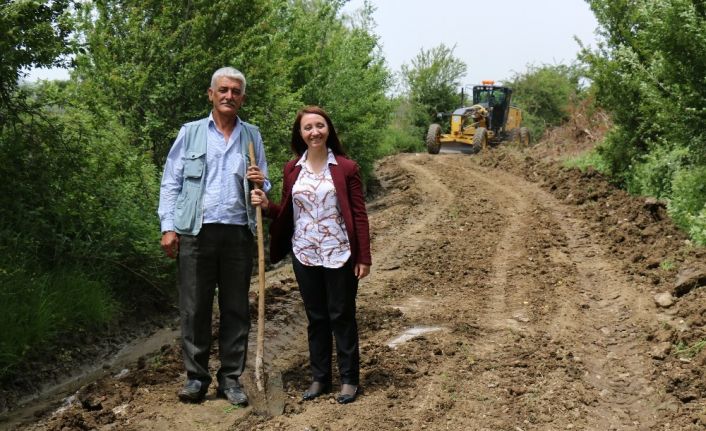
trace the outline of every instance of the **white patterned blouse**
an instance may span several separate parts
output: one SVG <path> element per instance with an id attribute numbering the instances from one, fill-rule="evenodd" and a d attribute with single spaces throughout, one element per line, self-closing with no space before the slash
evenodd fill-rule
<path id="1" fill-rule="evenodd" d="M 302 264 L 309 266 L 322 266 L 328 268 L 340 268 L 348 261 L 351 255 L 349 240 L 347 236 L 345 225 L 339 206 L 335 188 L 328 164 L 337 164 L 333 153 L 329 148 L 327 162 L 323 171 L 317 174 L 311 171 L 306 165 L 307 155 L 306 151 L 297 163 L 302 168 L 292 190 L 294 225 L 294 233 L 292 239 L 292 247 L 294 255 Z"/>

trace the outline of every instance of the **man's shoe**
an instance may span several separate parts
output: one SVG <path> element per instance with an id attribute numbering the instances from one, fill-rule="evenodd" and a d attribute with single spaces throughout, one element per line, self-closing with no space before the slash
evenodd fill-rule
<path id="1" fill-rule="evenodd" d="M 217 388 L 217 395 L 218 397 L 227 399 L 231 404 L 238 406 L 243 406 L 243 407 L 248 405 L 248 398 L 240 386 L 233 386 L 225 389 Z"/>
<path id="2" fill-rule="evenodd" d="M 306 401 L 313 400 L 321 395 L 326 394 L 331 392 L 331 385 L 316 381 L 314 381 L 311 385 L 303 394 L 303 400 Z"/>
<path id="3" fill-rule="evenodd" d="M 199 380 L 187 380 L 187 381 L 183 388 L 179 391 L 178 395 L 179 399 L 183 402 L 197 403 L 203 400 L 208 389 L 208 385 Z"/>
<path id="4" fill-rule="evenodd" d="M 341 393 L 337 396 L 336 401 L 340 404 L 345 404 L 354 402 L 356 400 L 357 396 L 361 391 L 359 385 L 343 384 L 342 386 Z"/>

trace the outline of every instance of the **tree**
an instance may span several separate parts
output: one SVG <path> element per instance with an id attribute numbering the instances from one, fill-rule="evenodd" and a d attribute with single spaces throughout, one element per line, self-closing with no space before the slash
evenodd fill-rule
<path id="1" fill-rule="evenodd" d="M 703 232 L 706 218 L 706 194 L 699 184 L 703 180 L 702 169 L 706 164 L 706 83 L 703 78 L 706 74 L 706 60 L 702 54 L 706 49 L 706 8 L 703 3 L 690 0 L 587 0 L 600 23 L 603 40 L 595 50 L 583 49 L 580 57 L 589 67 L 588 73 L 594 85 L 598 102 L 612 114 L 615 126 L 599 150 L 617 181 L 634 193 L 656 196 L 670 201 L 670 212 L 679 216 L 675 220 L 685 227 Z M 686 226 L 690 222 L 698 225 Z"/>
<path id="2" fill-rule="evenodd" d="M 415 108 L 416 115 L 414 125 L 425 131 L 428 124 L 435 119 L 438 113 L 447 112 L 456 107 L 459 103 L 458 89 L 461 85 L 461 79 L 466 73 L 466 67 L 465 63 L 453 55 L 454 47 L 450 48 L 442 44 L 429 50 L 421 49 L 418 55 L 411 60 L 411 65 L 404 64 L 401 68 L 401 73 L 406 91 Z"/>
<path id="3" fill-rule="evenodd" d="M 377 52 L 377 40 L 367 28 L 346 26 L 340 14 L 341 0 L 248 0 L 205 2 L 178 1 L 167 4 L 160 1 L 104 0 L 96 3 L 87 3 L 81 13 L 81 31 L 86 41 L 86 53 L 77 57 L 76 76 L 81 79 L 84 91 L 95 96 L 96 102 L 110 107 L 131 133 L 130 141 L 138 148 L 152 152 L 155 164 L 160 166 L 181 123 L 203 116 L 209 107 L 205 94 L 212 71 L 224 65 L 232 65 L 242 70 L 248 79 L 247 88 L 248 99 L 241 113 L 243 118 L 261 126 L 275 182 L 281 163 L 291 156 L 287 143 L 295 111 L 305 104 L 319 104 L 331 111 L 348 148 L 355 150 L 367 172 L 372 168 L 372 158 L 366 150 L 375 144 L 368 135 L 389 119 L 384 95 L 389 77 Z"/>
<path id="4" fill-rule="evenodd" d="M 110 107 L 131 133 L 130 140 L 135 147 L 151 152 L 156 165 L 161 166 L 181 124 L 203 116 L 209 107 L 206 92 L 213 71 L 225 65 L 232 65 L 242 70 L 246 76 L 258 76 L 255 70 L 266 63 L 265 58 L 277 58 L 278 44 L 271 44 L 271 38 L 279 9 L 287 2 L 278 0 L 193 2 L 189 1 L 164 2 L 155 0 L 103 0 L 84 4 L 80 16 L 80 30 L 85 42 L 85 54 L 77 57 L 76 77 L 82 80 L 84 91 L 93 95 L 100 104 Z M 262 78 L 248 83 L 247 93 L 254 95 L 246 106 L 258 103 L 258 98 L 272 99 L 263 93 L 271 87 L 262 87 Z M 277 70 L 267 67 L 262 72 L 273 73 L 267 77 L 275 83 L 279 83 Z M 281 96 L 285 92 L 277 90 L 275 84 L 272 91 Z"/>
<path id="5" fill-rule="evenodd" d="M 68 15 L 71 1 L 67 0 L 41 1 L 36 0 L 2 0 L 0 4 L 0 109 L 5 110 L 9 106 L 12 95 L 17 88 L 18 80 L 26 75 L 28 68 L 64 65 L 67 60 L 60 57 L 71 52 L 71 46 L 66 42 L 72 29 L 71 21 Z M 0 113 L 0 119 L 6 114 Z"/>
<path id="6" fill-rule="evenodd" d="M 316 104 L 326 109 L 332 117 L 345 149 L 359 163 L 366 178 L 371 174 L 374 160 L 377 158 L 381 132 L 389 121 L 391 105 L 384 93 L 390 85 L 390 75 L 385 67 L 377 37 L 372 34 L 372 17 L 373 9 L 367 2 L 357 17 L 345 22 L 339 17 L 342 2 L 302 1 L 291 13 L 292 18 L 288 29 L 290 48 L 287 56 L 294 61 L 291 71 L 292 91 L 300 91 L 303 104 Z"/>
<path id="7" fill-rule="evenodd" d="M 529 66 L 525 72 L 515 74 L 507 84 L 513 91 L 513 100 L 523 111 L 523 122 L 530 127 L 534 136 L 540 137 L 547 127 L 556 126 L 568 120 L 570 103 L 575 103 L 581 92 L 579 82 L 582 72 L 577 66 L 570 66 L 560 65 Z"/>

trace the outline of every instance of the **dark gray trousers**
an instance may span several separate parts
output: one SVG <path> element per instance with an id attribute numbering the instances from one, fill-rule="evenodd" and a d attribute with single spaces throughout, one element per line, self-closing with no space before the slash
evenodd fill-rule
<path id="1" fill-rule="evenodd" d="M 218 287 L 218 303 L 220 312 L 219 341 L 220 368 L 217 373 L 218 386 L 224 389 L 236 385 L 245 365 L 247 352 L 250 324 L 248 294 L 253 262 L 253 235 L 246 226 L 215 224 L 205 224 L 197 236 L 181 235 L 178 260 L 179 280 L 179 300 L 181 323 L 183 357 L 188 379 L 197 379 L 208 385 L 211 381 L 208 365 L 212 336 L 211 328 L 213 300 L 216 287 Z"/>
<path id="2" fill-rule="evenodd" d="M 356 300 L 358 281 L 354 274 L 350 260 L 341 268 L 327 268 L 320 266 L 305 266 L 293 256 L 293 267 L 305 308 L 308 321 L 307 327 L 311 368 L 313 380 L 326 384 L 332 383 L 332 361 L 333 337 L 336 341 L 337 359 L 341 383 L 359 385 L 359 341 L 356 317 Z"/>

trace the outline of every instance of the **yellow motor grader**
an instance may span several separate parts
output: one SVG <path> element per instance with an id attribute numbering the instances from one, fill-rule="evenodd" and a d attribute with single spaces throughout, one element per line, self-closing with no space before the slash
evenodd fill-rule
<path id="1" fill-rule="evenodd" d="M 430 125 L 426 138 L 427 151 L 431 154 L 438 154 L 443 145 L 460 144 L 470 146 L 471 152 L 477 152 L 491 145 L 496 145 L 506 140 L 521 146 L 530 146 L 530 134 L 528 128 L 521 126 L 522 116 L 521 111 L 510 104 L 512 91 L 509 87 L 495 85 L 494 81 L 483 81 L 481 85 L 473 86 L 472 105 L 459 108 L 451 113 L 450 133 L 442 133 L 442 125 L 435 123 Z"/>

